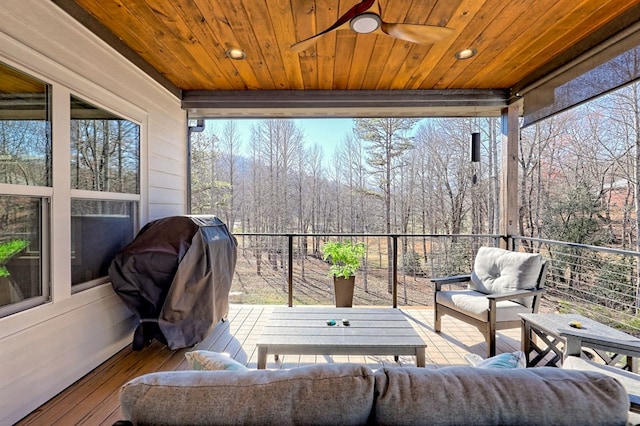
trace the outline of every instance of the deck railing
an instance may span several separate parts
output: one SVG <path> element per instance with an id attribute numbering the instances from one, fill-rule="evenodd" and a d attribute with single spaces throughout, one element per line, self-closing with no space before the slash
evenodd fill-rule
<path id="1" fill-rule="evenodd" d="M 355 304 L 401 306 L 432 306 L 432 292 L 429 277 L 466 273 L 471 270 L 475 251 L 482 245 L 497 245 L 501 236 L 495 235 L 382 234 L 303 234 L 235 233 L 239 243 L 239 257 L 236 278 L 232 292 L 232 300 L 241 303 L 286 303 L 290 306 L 297 304 L 332 304 L 332 279 L 327 275 L 329 266 L 322 258 L 322 246 L 326 241 L 351 239 L 364 242 L 368 248 L 356 282 Z"/>
<path id="2" fill-rule="evenodd" d="M 513 237 L 515 249 L 538 252 L 550 260 L 550 267 L 547 276 L 545 295 L 542 300 L 544 305 L 562 313 L 578 313 L 640 337 L 640 294 L 638 274 L 638 261 L 640 253 L 632 251 L 550 240 L 521 237 Z"/>
<path id="3" fill-rule="evenodd" d="M 503 237 L 497 235 L 383 234 L 371 234 L 235 233 L 238 240 L 238 263 L 230 297 L 232 302 L 239 303 L 305 305 L 333 303 L 332 279 L 328 275 L 329 265 L 322 260 L 322 246 L 326 241 L 348 239 L 365 242 L 367 250 L 362 267 L 357 276 L 354 305 L 411 306 L 433 306 L 431 277 L 452 275 L 471 272 L 476 251 L 481 245 L 498 246 Z M 579 313 L 635 335 L 640 335 L 640 292 L 638 274 L 638 252 L 548 240 L 520 237 L 514 237 L 509 240 L 515 250 L 539 252 L 551 262 L 541 309 L 547 312 Z"/>

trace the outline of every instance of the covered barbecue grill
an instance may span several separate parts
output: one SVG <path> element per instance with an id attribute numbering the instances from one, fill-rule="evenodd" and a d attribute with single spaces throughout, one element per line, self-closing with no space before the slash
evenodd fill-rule
<path id="1" fill-rule="evenodd" d="M 129 308 L 136 314 L 140 321 L 134 335 L 133 349 L 138 351 L 154 338 L 166 344 L 172 349 L 187 347 L 202 341 L 211 327 L 228 314 L 228 296 L 237 259 L 237 242 L 224 223 L 215 216 L 175 216 L 153 221 L 144 226 L 133 241 L 116 255 L 109 268 L 109 274 L 114 290 Z"/>

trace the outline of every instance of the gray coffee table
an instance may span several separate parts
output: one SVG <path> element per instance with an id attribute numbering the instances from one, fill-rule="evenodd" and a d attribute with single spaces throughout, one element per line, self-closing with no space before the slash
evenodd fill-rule
<path id="1" fill-rule="evenodd" d="M 416 366 L 425 367 L 425 352 L 426 344 L 414 329 L 400 310 L 392 308 L 345 308 L 323 307 L 284 307 L 274 309 L 257 343 L 258 353 L 258 369 L 266 368 L 267 354 L 282 355 L 288 354 L 297 355 L 394 355 L 396 359 L 400 355 L 411 355 L 416 357 Z M 337 325 L 331 326 L 326 323 L 333 319 Z M 343 325 L 342 319 L 347 319 L 350 325 Z"/>
<path id="2" fill-rule="evenodd" d="M 627 368 L 633 371 L 637 369 L 632 359 L 640 357 L 640 339 L 580 315 L 574 314 L 520 314 L 522 321 L 522 337 L 521 344 L 527 360 L 527 366 L 534 366 L 540 363 L 551 351 L 556 355 L 544 365 L 557 365 L 569 355 L 579 356 L 583 347 L 591 348 L 600 356 L 607 365 L 615 365 L 623 355 L 627 355 Z M 545 348 L 539 347 L 534 340 L 535 335 L 546 344 Z M 580 321 L 582 328 L 573 328 L 568 324 L 572 321 Z M 531 359 L 530 354 L 535 350 L 536 356 Z"/>

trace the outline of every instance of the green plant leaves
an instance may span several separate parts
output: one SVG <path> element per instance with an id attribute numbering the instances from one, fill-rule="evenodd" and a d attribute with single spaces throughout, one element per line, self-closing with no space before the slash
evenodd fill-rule
<path id="1" fill-rule="evenodd" d="M 6 277 L 10 275 L 8 270 L 4 264 L 12 257 L 24 249 L 29 245 L 29 242 L 26 240 L 17 239 L 19 240 L 14 240 L 3 243 L 0 243 L 0 277 Z"/>
<path id="2" fill-rule="evenodd" d="M 332 265 L 329 270 L 329 276 L 334 276 L 347 278 L 355 275 L 356 270 L 360 267 L 361 259 L 366 252 L 366 247 L 365 243 L 361 242 L 354 243 L 348 240 L 341 242 L 328 242 L 323 245 L 323 259 L 330 261 Z"/>

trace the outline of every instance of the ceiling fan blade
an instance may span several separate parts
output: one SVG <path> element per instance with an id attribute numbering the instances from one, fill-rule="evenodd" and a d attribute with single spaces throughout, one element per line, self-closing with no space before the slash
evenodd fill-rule
<path id="1" fill-rule="evenodd" d="M 396 38 L 419 44 L 432 44 L 452 36 L 456 30 L 446 27 L 416 24 L 390 23 L 382 22 L 380 29 L 385 33 Z"/>
<path id="2" fill-rule="evenodd" d="M 301 41 L 295 43 L 290 46 L 290 48 L 294 51 L 298 53 L 303 51 L 315 43 L 316 39 L 317 38 L 333 30 L 325 30 L 324 32 L 314 35 L 308 38 Z"/>
<path id="3" fill-rule="evenodd" d="M 297 52 L 303 51 L 312 44 L 315 39 L 316 38 L 335 30 L 340 29 L 340 27 L 348 25 L 349 21 L 356 16 L 366 12 L 378 4 L 376 0 L 362 0 L 361 2 L 355 5 L 339 18 L 333 25 L 321 32 L 291 45 L 290 48 Z"/>

